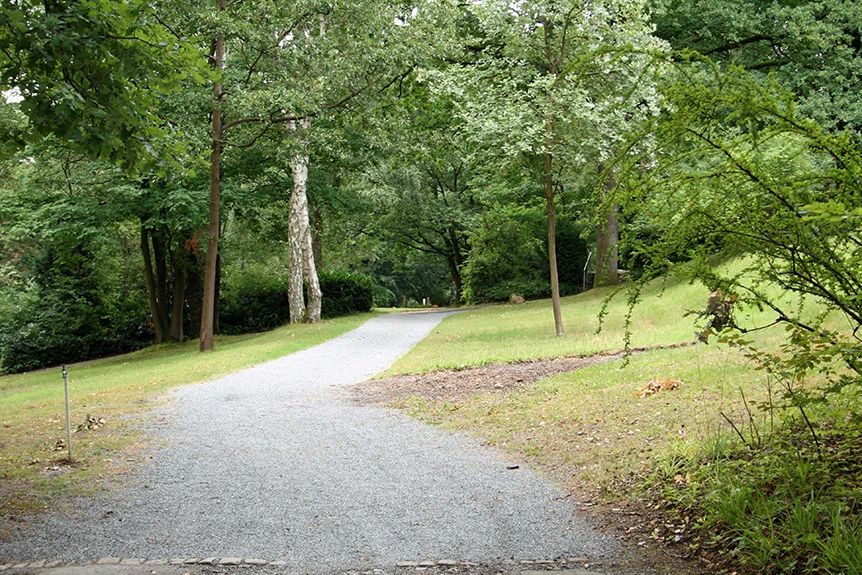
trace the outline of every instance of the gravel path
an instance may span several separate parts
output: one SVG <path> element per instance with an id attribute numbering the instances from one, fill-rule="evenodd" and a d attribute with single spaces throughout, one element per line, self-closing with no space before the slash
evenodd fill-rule
<path id="1" fill-rule="evenodd" d="M 590 529 L 560 492 L 527 469 L 509 470 L 498 454 L 463 436 L 448 434 L 394 412 L 352 402 L 343 389 L 381 371 L 431 331 L 446 312 L 380 316 L 349 333 L 314 348 L 213 381 L 180 389 L 167 413 L 167 423 L 151 431 L 166 443 L 123 489 L 80 504 L 74 513 L 49 515 L 2 542 L 6 560 L 52 559 L 83 562 L 105 557 L 253 557 L 286 562 L 288 567 L 310 573 L 391 566 L 399 560 L 443 559 L 480 562 L 551 559 L 563 556 L 606 557 L 617 549 L 613 540 Z"/>

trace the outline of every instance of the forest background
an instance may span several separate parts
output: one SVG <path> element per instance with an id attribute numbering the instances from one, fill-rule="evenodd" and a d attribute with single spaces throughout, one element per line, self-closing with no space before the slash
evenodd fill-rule
<path id="1" fill-rule="evenodd" d="M 766 374 L 768 402 L 749 404 L 748 427 L 728 421 L 739 441 L 698 446 L 699 451 L 666 462 L 659 488 L 681 517 L 699 517 L 697 549 L 714 548 L 753 571 L 772 573 L 858 573 L 862 562 L 862 466 L 859 462 L 862 300 L 862 5 L 852 0 L 575 0 L 382 2 L 377 0 L 189 3 L 129 0 L 2 1 L 0 19 L 0 229 L 0 370 L 10 374 L 199 337 L 201 352 L 214 348 L 214 334 L 251 332 L 379 307 L 449 305 L 551 297 L 547 336 L 565 334 L 559 297 L 597 286 L 610 286 L 608 299 L 623 294 L 632 306 L 667 278 L 704 284 L 704 308 L 694 313 L 700 341 L 727 343 Z M 767 438 L 754 423 L 760 410 L 781 422 Z"/>

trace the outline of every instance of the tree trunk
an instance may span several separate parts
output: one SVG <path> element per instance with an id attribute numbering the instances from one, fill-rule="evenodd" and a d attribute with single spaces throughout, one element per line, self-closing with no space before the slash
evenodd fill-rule
<path id="1" fill-rule="evenodd" d="M 603 220 L 599 225 L 597 231 L 596 260 L 596 270 L 594 284 L 597 287 L 615 285 L 619 284 L 618 259 L 619 225 L 618 205 L 612 204 L 609 208 Z M 608 195 L 613 189 L 615 185 L 613 176 L 609 176 L 605 182 L 605 191 Z"/>
<path id="2" fill-rule="evenodd" d="M 165 318 L 158 298 L 149 243 L 149 232 L 142 224 L 141 229 L 141 240 L 140 245 L 144 261 L 144 273 L 147 289 L 150 308 L 156 343 L 161 343 L 165 342 L 166 338 Z"/>
<path id="3" fill-rule="evenodd" d="M 214 319 L 216 284 L 216 274 L 220 220 L 220 162 L 222 127 L 221 108 L 223 91 L 220 77 L 213 87 L 214 101 L 212 117 L 212 135 L 209 213 L 209 234 L 207 246 L 200 335 L 200 352 L 212 350 L 214 346 Z M 216 35 L 213 66 L 219 76 L 223 68 L 225 38 L 223 32 Z M 219 0 L 219 12 L 226 11 L 226 0 Z"/>
<path id="4" fill-rule="evenodd" d="M 312 216 L 310 220 L 310 226 L 312 241 L 314 260 L 316 267 L 320 267 L 322 263 L 323 233 L 323 214 L 319 207 L 315 203 L 309 202 L 310 215 Z M 336 183 L 336 187 L 340 184 Z"/>
<path id="5" fill-rule="evenodd" d="M 303 287 L 303 239 L 301 209 L 300 203 L 302 198 L 298 191 L 304 186 L 305 182 L 299 183 L 297 166 L 294 162 L 295 155 L 292 159 L 292 164 L 294 181 L 291 196 L 288 224 L 289 247 L 288 280 L 289 322 L 294 323 L 303 321 L 305 313 L 305 301 Z M 299 174 L 301 179 L 301 169 Z"/>
<path id="6" fill-rule="evenodd" d="M 548 232 L 548 246 L 552 301 L 556 336 L 564 336 L 564 328 L 562 320 L 560 295 L 555 240 L 555 201 L 554 194 L 551 150 L 553 130 L 552 118 L 548 118 L 546 124 L 545 180 L 545 190 L 547 210 Z"/>
<path id="7" fill-rule="evenodd" d="M 181 245 L 172 255 L 173 294 L 171 318 L 169 331 L 173 339 L 177 341 L 183 341 L 184 337 L 184 313 L 186 294 L 187 280 L 186 265 L 189 255 Z"/>
<path id="8" fill-rule="evenodd" d="M 293 188 L 291 199 L 289 221 L 289 242 L 290 250 L 288 295 L 290 311 L 290 322 L 306 321 L 314 323 L 320 321 L 321 315 L 322 294 L 316 269 L 307 198 L 308 158 L 304 138 L 301 134 L 299 150 L 292 154 L 291 161 L 293 176 Z M 302 119 L 298 128 L 295 122 L 289 122 L 289 128 L 295 132 L 299 129 L 306 130 L 310 127 L 310 119 Z M 303 277 L 308 289 L 308 309 L 304 308 Z"/>
<path id="9" fill-rule="evenodd" d="M 164 245 L 158 233 L 151 231 L 149 235 L 152 246 L 152 253 L 154 260 L 156 294 L 163 323 L 163 327 L 167 328 L 169 321 L 167 313 L 168 306 L 167 289 L 168 278 L 167 277 L 167 259 Z M 170 338 L 169 331 L 166 331 L 166 340 Z"/>

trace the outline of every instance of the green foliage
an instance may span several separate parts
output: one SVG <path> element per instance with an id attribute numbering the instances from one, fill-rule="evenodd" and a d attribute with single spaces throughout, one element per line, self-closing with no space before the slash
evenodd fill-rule
<path id="1" fill-rule="evenodd" d="M 548 279 L 547 226 L 543 207 L 536 205 L 528 207 L 499 207 L 490 209 L 486 214 L 481 225 L 470 238 L 472 248 L 471 255 L 464 269 L 464 301 L 471 303 L 508 300 L 512 294 L 518 294 L 530 299 L 546 297 L 550 294 L 550 284 Z M 584 265 L 588 251 L 586 243 L 581 237 L 581 230 L 576 224 L 565 218 L 560 218 L 558 222 L 557 243 L 558 267 L 562 294 L 580 292 Z"/>
<path id="2" fill-rule="evenodd" d="M 747 433 L 747 443 L 714 445 L 710 454 L 699 454 L 692 460 L 683 461 L 654 479 L 665 485 L 664 495 L 675 503 L 678 513 L 699 518 L 695 526 L 702 545 L 723 560 L 746 571 L 769 575 L 818 573 L 849 575 L 862 573 L 862 508 L 859 504 L 862 493 L 862 466 L 857 455 L 862 446 L 858 410 L 849 418 L 845 411 L 818 412 L 818 417 L 807 423 L 800 418 L 791 419 L 777 429 L 757 431 L 757 441 Z M 816 430 L 820 440 L 815 442 L 808 426 Z"/>
<path id="3" fill-rule="evenodd" d="M 356 313 L 370 311 L 374 304 L 374 283 L 372 278 L 367 275 L 353 272 L 337 271 L 320 273 L 320 283 L 323 294 L 322 309 L 322 316 L 326 318 L 336 317 Z"/>
<path id="4" fill-rule="evenodd" d="M 225 335 L 267 331 L 283 325 L 289 321 L 289 310 L 286 278 L 276 275 L 257 273 L 236 273 L 221 292 L 219 319 L 220 331 Z M 335 271 L 319 273 L 319 277 L 323 293 L 322 314 L 324 318 L 330 318 L 370 311 L 375 302 L 375 294 L 379 288 L 368 275 L 350 272 Z"/>
<path id="5" fill-rule="evenodd" d="M 230 335 L 268 331 L 285 324 L 289 319 L 289 310 L 286 283 L 282 277 L 274 276 L 240 274 L 238 278 L 233 278 L 229 285 L 221 290 L 219 308 L 219 328 L 221 333 Z"/>
<path id="6" fill-rule="evenodd" d="M 91 157 L 116 162 L 132 169 L 152 160 L 157 148 L 163 148 L 168 135 L 157 113 L 159 97 L 180 87 L 182 80 L 202 81 L 206 62 L 187 45 L 159 24 L 155 6 L 140 1 L 82 0 L 45 3 L 27 1 L 3 1 L 0 14 L 0 85 L 15 89 L 23 99 L 21 106 L 34 132 L 40 136 L 53 135 Z"/>

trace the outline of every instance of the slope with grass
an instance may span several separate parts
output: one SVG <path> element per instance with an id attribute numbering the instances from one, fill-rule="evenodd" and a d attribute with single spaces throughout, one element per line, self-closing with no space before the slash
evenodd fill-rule
<path id="1" fill-rule="evenodd" d="M 135 443 L 142 440 L 134 419 L 147 413 L 160 395 L 171 388 L 212 379 L 310 347 L 356 328 L 373 314 L 361 314 L 310 325 L 295 324 L 260 334 L 216 337 L 216 351 L 201 354 L 195 341 L 155 346 L 126 355 L 78 364 L 68 367 L 71 401 L 72 428 L 83 427 L 72 435 L 73 462 L 67 461 L 67 450 L 57 443 L 65 438 L 64 391 L 60 368 L 0 377 L 0 505 L 6 518 L 42 509 L 59 494 L 83 494 L 100 477 L 123 468 L 124 461 L 133 456 Z M 90 416 L 96 425 L 83 425 Z"/>
<path id="2" fill-rule="evenodd" d="M 603 363 L 548 378 L 521 389 L 496 389 L 491 381 L 484 391 L 465 398 L 461 393 L 401 396 L 391 403 L 430 423 L 475 433 L 521 460 L 539 467 L 578 494 L 582 503 L 610 502 L 604 508 L 623 519 L 622 535 L 644 546 L 677 542 L 676 554 L 689 556 L 695 549 L 714 571 L 720 566 L 746 573 L 862 573 L 862 463 L 858 462 L 860 407 L 858 390 L 849 388 L 826 404 L 812 404 L 806 409 L 770 409 L 787 393 L 768 370 L 760 370 L 738 349 L 710 341 L 709 345 L 694 343 L 695 319 L 685 312 L 704 308 L 709 292 L 703 286 L 671 282 L 651 284 L 630 317 L 631 347 L 649 348 L 622 361 Z M 610 292 L 597 290 L 562 300 L 567 336 L 555 338 L 549 300 L 474 310 L 446 319 L 433 334 L 392 367 L 392 374 L 606 352 L 624 347 L 629 310 L 624 291 L 611 300 L 601 332 L 597 334 L 598 316 Z M 788 334 L 782 326 L 775 326 L 745 335 L 762 349 L 777 350 Z M 769 324 L 775 318 L 765 313 L 736 309 L 737 323 L 748 328 Z M 806 301 L 806 312 L 814 317 L 822 312 L 814 302 Z M 826 322 L 831 329 L 842 330 L 840 316 Z M 817 377 L 793 385 L 818 386 Z M 445 382 L 445 371 L 434 376 Z"/>

